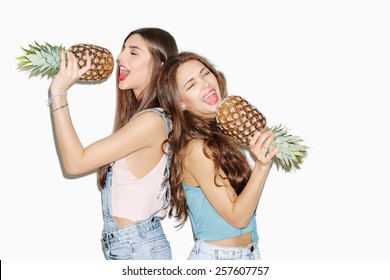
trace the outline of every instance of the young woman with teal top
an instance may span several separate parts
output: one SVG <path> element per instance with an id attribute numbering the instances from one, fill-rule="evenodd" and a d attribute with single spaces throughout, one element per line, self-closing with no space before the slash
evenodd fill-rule
<path id="1" fill-rule="evenodd" d="M 268 149 L 273 137 L 272 131 L 269 130 L 261 134 L 257 132 L 251 139 L 249 147 L 256 161 L 251 169 L 241 145 L 222 133 L 216 125 L 215 117 L 218 106 L 227 95 L 226 78 L 207 59 L 194 53 L 184 52 L 167 60 L 160 73 L 157 89 L 161 106 L 173 122 L 173 131 L 170 136 L 169 141 L 172 151 L 170 179 L 172 193 L 170 215 L 179 219 L 182 224 L 190 217 L 196 241 L 188 259 L 260 259 L 256 218 L 256 209 L 272 163 L 272 158 L 279 151 L 278 147 L 268 153 Z"/>

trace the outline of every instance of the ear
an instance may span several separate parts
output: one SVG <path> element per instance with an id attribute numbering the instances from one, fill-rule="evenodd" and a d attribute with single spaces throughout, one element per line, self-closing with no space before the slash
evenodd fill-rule
<path id="1" fill-rule="evenodd" d="M 182 102 L 181 103 L 181 107 L 182 111 L 183 111 L 187 110 L 187 106 Z"/>

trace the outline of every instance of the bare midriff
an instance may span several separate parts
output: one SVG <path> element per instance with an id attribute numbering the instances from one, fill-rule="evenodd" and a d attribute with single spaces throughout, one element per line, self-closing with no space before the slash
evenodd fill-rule
<path id="1" fill-rule="evenodd" d="M 137 222 L 128 219 L 116 217 L 114 217 L 115 220 L 119 227 L 123 228 L 128 226 L 131 225 L 135 224 Z"/>
<path id="2" fill-rule="evenodd" d="M 207 241 L 207 243 L 209 243 L 217 246 L 236 247 L 241 247 L 246 246 L 253 242 L 252 239 L 252 232 L 251 232 L 238 236 L 222 240 Z"/>

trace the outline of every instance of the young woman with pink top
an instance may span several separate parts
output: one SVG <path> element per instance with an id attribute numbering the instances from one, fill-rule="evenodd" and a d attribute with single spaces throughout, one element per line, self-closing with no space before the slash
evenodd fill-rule
<path id="1" fill-rule="evenodd" d="M 79 70 L 76 57 L 69 51 L 62 52 L 60 71 L 53 79 L 50 88 L 54 131 L 65 173 L 74 175 L 99 170 L 98 184 L 102 189 L 102 201 L 104 224 L 102 239 L 106 259 L 172 259 L 170 246 L 159 220 L 165 216 L 170 197 L 170 187 L 168 181 L 170 160 L 168 156 L 169 146 L 166 141 L 171 130 L 171 123 L 160 107 L 155 90 L 156 81 L 161 67 L 169 56 L 177 54 L 178 50 L 175 40 L 168 32 L 158 28 L 141 28 L 130 33 L 124 41 L 122 51 L 118 56 L 117 109 L 113 134 L 93 143 L 86 147 L 82 145 L 73 126 L 66 95 L 69 89 L 90 67 L 90 56 L 86 56 L 88 63 Z"/>

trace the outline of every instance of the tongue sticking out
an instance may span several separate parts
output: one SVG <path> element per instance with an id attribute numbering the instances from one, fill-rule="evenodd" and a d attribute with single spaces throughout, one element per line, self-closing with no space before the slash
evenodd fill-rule
<path id="1" fill-rule="evenodd" d="M 218 101 L 218 96 L 214 91 L 214 93 L 210 95 L 203 99 L 203 101 L 209 105 L 213 105 L 217 103 Z"/>
<path id="2" fill-rule="evenodd" d="M 126 70 L 120 70 L 119 76 L 119 80 L 121 80 L 121 81 L 125 79 L 130 73 L 130 71 Z"/>

